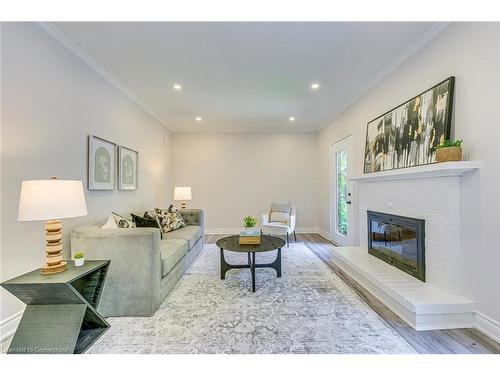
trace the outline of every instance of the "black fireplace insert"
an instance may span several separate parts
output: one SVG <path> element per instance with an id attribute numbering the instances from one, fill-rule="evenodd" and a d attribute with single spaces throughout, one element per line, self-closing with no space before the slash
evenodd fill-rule
<path id="1" fill-rule="evenodd" d="M 371 211 L 367 211 L 368 227 L 368 252 L 382 260 L 413 276 L 422 281 L 425 281 L 425 220 Z"/>

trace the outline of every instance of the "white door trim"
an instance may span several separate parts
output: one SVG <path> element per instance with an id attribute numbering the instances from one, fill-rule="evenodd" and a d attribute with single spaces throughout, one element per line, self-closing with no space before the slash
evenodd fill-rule
<path id="1" fill-rule="evenodd" d="M 339 245 L 349 246 L 353 246 L 356 241 L 355 236 L 356 231 L 354 229 L 356 216 L 355 209 L 356 206 L 355 201 L 355 195 L 351 188 L 352 197 L 350 197 L 352 202 L 351 207 L 349 234 L 349 239 L 347 244 L 340 244 L 335 242 L 336 234 L 336 182 L 335 167 L 336 163 L 335 158 L 335 146 L 339 143 L 349 138 L 351 138 L 350 146 L 348 150 L 349 160 L 348 174 L 352 174 L 353 144 L 353 134 L 349 134 L 330 144 L 329 155 L 329 172 L 330 176 L 329 181 L 329 192 L 330 200 L 329 204 L 330 218 L 330 225 L 329 232 L 331 241 Z"/>

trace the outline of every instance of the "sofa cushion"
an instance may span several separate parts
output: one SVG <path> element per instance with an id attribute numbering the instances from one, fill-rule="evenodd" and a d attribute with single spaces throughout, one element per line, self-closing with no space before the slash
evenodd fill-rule
<path id="1" fill-rule="evenodd" d="M 187 254 L 188 250 L 188 244 L 186 240 L 178 239 L 172 239 L 168 240 L 160 240 L 160 253 L 162 264 L 162 277 L 166 276 L 182 257 Z"/>
<path id="2" fill-rule="evenodd" d="M 179 229 L 163 234 L 163 239 L 180 239 L 188 241 L 188 246 L 190 250 L 195 244 L 201 236 L 202 230 L 200 226 L 186 226 Z"/>

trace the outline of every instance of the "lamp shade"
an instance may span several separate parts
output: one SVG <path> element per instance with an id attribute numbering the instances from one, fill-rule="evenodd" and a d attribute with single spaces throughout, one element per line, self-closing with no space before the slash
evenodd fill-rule
<path id="1" fill-rule="evenodd" d="M 48 180 L 33 180 L 23 181 L 21 191 L 18 214 L 18 221 L 50 220 L 68 218 L 88 215 L 82 182 L 75 180 L 65 180 L 52 179 Z"/>
<path id="2" fill-rule="evenodd" d="M 183 201 L 192 200 L 192 198 L 191 187 L 175 187 L 174 192 L 174 200 Z"/>

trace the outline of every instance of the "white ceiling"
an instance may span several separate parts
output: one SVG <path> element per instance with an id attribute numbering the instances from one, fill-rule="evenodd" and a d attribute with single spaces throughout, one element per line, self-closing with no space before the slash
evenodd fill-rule
<path id="1" fill-rule="evenodd" d="M 436 23 L 224 23 L 167 23 L 96 22 L 76 23 L 65 22 L 52 24 L 96 62 L 128 91 L 144 107 L 172 131 L 314 131 L 325 125 L 398 64 L 440 32 L 447 25 Z M 319 82 L 321 86 L 317 92 L 310 91 L 311 82 Z M 180 83 L 184 89 L 179 92 L 172 89 L 173 83 Z M 297 120 L 292 123 L 288 121 L 289 116 L 294 116 Z M 199 123 L 194 119 L 201 116 L 204 120 Z"/>

